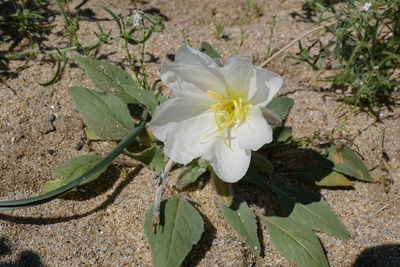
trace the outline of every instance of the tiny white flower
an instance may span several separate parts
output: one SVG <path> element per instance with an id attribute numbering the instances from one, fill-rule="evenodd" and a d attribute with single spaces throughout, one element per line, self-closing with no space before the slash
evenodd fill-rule
<path id="1" fill-rule="evenodd" d="M 372 3 L 368 2 L 367 2 L 363 5 L 362 9 L 364 9 L 362 10 L 366 12 L 369 11 L 369 10 L 372 5 Z"/>
<path id="2" fill-rule="evenodd" d="M 132 26 L 137 27 L 141 26 L 141 25 L 143 18 L 143 12 L 139 10 L 134 10 L 132 17 Z"/>
<path id="3" fill-rule="evenodd" d="M 218 65 L 214 60 L 207 55 L 187 46 L 183 46 L 176 53 L 175 62 L 164 64 L 161 69 L 160 79 L 173 91 L 171 98 L 158 107 L 154 112 L 150 125 L 153 134 L 160 140 L 164 142 L 164 154 L 174 161 L 182 164 L 186 164 L 199 157 L 209 161 L 218 177 L 227 182 L 236 182 L 244 176 L 248 169 L 252 150 L 257 150 L 263 145 L 272 141 L 272 129 L 264 117 L 262 109 L 266 106 L 281 87 L 283 82 L 281 76 L 265 69 L 253 66 L 247 57 L 232 56 L 227 59 L 223 66 Z"/>
<path id="4" fill-rule="evenodd" d="M 393 37 L 393 33 L 391 32 L 384 37 L 384 42 L 386 43 L 390 41 Z"/>

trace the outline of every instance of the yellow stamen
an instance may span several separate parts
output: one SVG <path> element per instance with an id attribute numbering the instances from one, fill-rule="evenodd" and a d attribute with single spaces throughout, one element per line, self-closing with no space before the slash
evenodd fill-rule
<path id="1" fill-rule="evenodd" d="M 213 91 L 209 90 L 207 90 L 207 96 L 208 96 L 218 99 L 222 99 L 223 97 L 217 93 Z"/>
<path id="2" fill-rule="evenodd" d="M 248 103 L 243 103 L 243 97 L 233 97 L 225 98 L 213 91 L 207 89 L 207 95 L 214 98 L 218 100 L 218 102 L 212 105 L 208 112 L 214 112 L 214 118 L 218 129 L 214 131 L 206 136 L 200 139 L 201 141 L 219 132 L 226 146 L 232 151 L 233 151 L 229 145 L 225 137 L 224 132 L 225 129 L 235 126 L 238 120 L 242 122 L 246 119 L 248 107 Z"/>

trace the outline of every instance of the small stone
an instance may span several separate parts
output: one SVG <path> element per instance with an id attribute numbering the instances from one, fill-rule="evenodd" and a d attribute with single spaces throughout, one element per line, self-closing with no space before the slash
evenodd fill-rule
<path id="1" fill-rule="evenodd" d="M 75 147 L 76 150 L 79 151 L 83 148 L 83 143 L 78 143 Z"/>

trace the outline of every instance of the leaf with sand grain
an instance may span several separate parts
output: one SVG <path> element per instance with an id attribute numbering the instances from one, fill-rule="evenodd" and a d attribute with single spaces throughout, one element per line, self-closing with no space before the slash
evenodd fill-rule
<path id="1" fill-rule="evenodd" d="M 345 144 L 342 144 L 341 147 L 332 144 L 329 149 L 329 154 L 328 159 L 331 160 L 334 164 L 333 170 L 355 178 L 359 180 L 370 182 L 376 182 L 370 175 L 367 169 L 359 157 L 354 153 L 350 147 Z"/>
<path id="2" fill-rule="evenodd" d="M 119 98 L 111 93 L 92 90 L 82 87 L 71 87 L 68 91 L 70 95 L 73 99 L 77 108 L 86 124 L 93 134 L 102 140 L 120 140 L 126 136 L 135 125 L 135 123 L 130 114 L 127 105 Z"/>
<path id="3" fill-rule="evenodd" d="M 234 194 L 233 202 L 231 206 L 227 206 L 223 201 L 220 201 L 220 206 L 225 220 L 235 231 L 238 234 L 243 238 L 252 251 L 259 255 L 261 251 L 260 248 L 260 243 L 258 238 L 257 227 L 257 222 L 254 213 L 253 209 L 249 207 L 245 201 L 238 196 Z"/>
<path id="4" fill-rule="evenodd" d="M 190 205 L 183 195 L 161 202 L 160 217 L 160 224 L 155 227 L 153 232 L 153 225 L 152 221 L 153 217 L 153 207 L 145 214 L 144 231 L 151 249 L 153 265 L 156 267 L 169 267 L 180 266 L 192 248 L 199 240 L 204 230 L 204 223 L 198 211 Z"/>
<path id="5" fill-rule="evenodd" d="M 104 157 L 97 155 L 83 155 L 70 159 L 65 162 L 53 172 L 53 175 L 56 179 L 48 182 L 43 186 L 42 191 L 45 193 L 52 191 L 61 187 L 69 183 L 86 172 L 92 168 L 101 161 Z M 80 185 L 85 184 L 90 182 L 96 179 L 107 169 L 108 165 L 105 165 L 102 169 L 95 174 L 89 177 L 84 181 Z"/>
<path id="6" fill-rule="evenodd" d="M 313 232 L 307 227 L 288 217 L 263 216 L 262 224 L 267 226 L 270 235 L 270 239 L 272 243 L 282 254 L 284 256 L 296 264 L 301 267 L 320 267 L 329 266 L 320 242 Z"/>

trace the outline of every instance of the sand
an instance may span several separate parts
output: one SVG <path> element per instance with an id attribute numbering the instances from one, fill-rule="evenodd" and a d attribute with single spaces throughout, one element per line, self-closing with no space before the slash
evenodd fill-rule
<path id="1" fill-rule="evenodd" d="M 112 167 L 100 179 L 78 190 L 52 202 L 35 208 L 0 212 L 0 266 L 151 266 L 151 254 L 143 230 L 144 215 L 151 206 L 156 188 L 150 184 L 151 170 L 143 167 L 127 168 L 127 175 Z M 95 152 L 104 155 L 116 145 L 112 142 L 89 142 L 85 136 L 85 126 L 67 92 L 70 86 L 95 87 L 78 65 L 67 64 L 60 79 L 53 85 L 46 87 L 38 85 L 51 77 L 55 64 L 48 56 L 39 56 L 30 61 L 27 67 L 14 77 L 4 77 L 0 85 L 0 199 L 24 198 L 40 194 L 42 185 L 52 178 L 52 171 L 69 158 Z M 399 106 L 390 110 L 383 107 L 379 122 L 358 109 L 334 136 L 339 141 L 351 140 L 351 147 L 359 153 L 373 176 L 382 182 L 368 183 L 353 181 L 355 188 L 310 188 L 322 195 L 353 236 L 351 240 L 342 241 L 325 234 L 318 234 L 331 266 L 400 266 L 400 252 L 399 202 L 400 194 L 400 141 Z M 136 4 L 128 0 L 117 1 L 88 1 L 80 15 L 81 21 L 79 33 L 81 43 L 95 42 L 93 31 L 97 30 L 96 20 L 105 28 L 117 32 L 116 24 L 101 7 L 105 6 L 126 18 L 134 9 L 159 11 L 164 16 L 165 30 L 152 36 L 146 47 L 147 57 L 154 56 L 154 60 L 148 63 L 149 81 L 156 81 L 161 64 L 168 61 L 183 42 L 182 30 L 188 30 L 192 47 L 199 47 L 202 40 L 209 42 L 226 58 L 238 47 L 241 31 L 247 36 L 239 54 L 253 58 L 256 66 L 263 62 L 268 43 L 273 14 L 278 15 L 272 48 L 273 53 L 313 26 L 312 22 L 294 14 L 302 14 L 300 1 L 251 1 L 260 7 L 259 13 L 252 7 L 245 27 L 241 22 L 245 13 L 246 1 L 208 0 L 140 1 Z M 262 256 L 254 255 L 243 240 L 224 221 L 211 185 L 205 178 L 202 185 L 190 193 L 205 222 L 205 233 L 184 262 L 184 266 L 294 266 L 271 245 L 267 229 L 261 227 L 262 244 Z M 317 92 L 314 88 L 315 72 L 303 64 L 294 66 L 292 61 L 283 58 L 296 52 L 296 46 L 292 48 L 268 65 L 269 69 L 282 75 L 285 84 L 279 94 L 295 99 L 295 103 L 286 122 L 293 130 L 294 137 L 311 137 L 316 129 L 326 132 L 343 125 L 348 110 L 346 106 L 338 110 L 337 94 Z M 234 188 L 254 208 L 263 212 L 279 210 L 276 198 L 265 194 L 255 187 L 239 184 Z M 108 61 L 127 69 L 127 60 L 121 40 L 111 45 L 102 47 L 96 57 Z M 65 47 L 68 42 L 57 33 L 62 31 L 62 17 L 53 5 L 55 27 L 44 43 L 46 47 Z M 289 181 L 279 170 L 265 178 L 272 182 Z M 223 38 L 217 40 L 214 22 L 223 22 Z M 388 157 L 387 168 L 383 167 L 379 156 L 383 148 Z M 25 61 L 11 61 L 10 70 L 21 66 Z M 173 196 L 176 192 L 171 185 L 171 190 L 165 190 L 164 199 Z M 132 47 L 134 59 L 139 60 L 138 48 Z M 81 1 L 72 1 L 72 7 Z M 169 182 L 172 186 L 174 172 Z M 381 143 L 382 131 L 385 137 Z"/>

